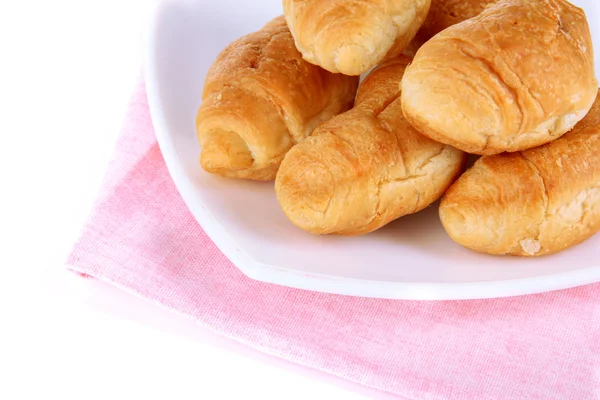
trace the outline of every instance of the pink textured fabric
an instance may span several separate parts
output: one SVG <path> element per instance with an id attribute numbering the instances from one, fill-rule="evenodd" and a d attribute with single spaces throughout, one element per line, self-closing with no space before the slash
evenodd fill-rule
<path id="1" fill-rule="evenodd" d="M 324 371 L 365 385 L 414 399 L 600 399 L 600 284 L 570 290 L 517 298 L 481 301 L 431 302 L 391 301 L 322 294 L 265 284 L 247 278 L 217 249 L 188 211 L 168 174 L 154 136 L 142 84 L 133 99 L 129 115 L 96 206 L 69 260 L 73 270 L 113 284 L 192 317 L 205 327 L 273 355 Z"/>

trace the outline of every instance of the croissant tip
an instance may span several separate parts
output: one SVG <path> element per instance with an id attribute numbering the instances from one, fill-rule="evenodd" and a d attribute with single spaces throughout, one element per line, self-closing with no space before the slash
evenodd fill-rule
<path id="1" fill-rule="evenodd" d="M 246 144 L 240 136 L 234 132 L 222 131 L 217 132 L 211 132 L 203 141 L 200 161 L 202 166 L 205 170 L 210 172 L 225 171 L 234 171 L 246 169 L 252 167 L 254 159 Z"/>

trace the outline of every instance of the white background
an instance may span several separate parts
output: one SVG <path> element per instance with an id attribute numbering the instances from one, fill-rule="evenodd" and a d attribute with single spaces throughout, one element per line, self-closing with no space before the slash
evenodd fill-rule
<path id="1" fill-rule="evenodd" d="M 195 398 L 209 399 L 270 398 L 276 399 L 339 398 L 358 399 L 389 396 L 274 359 L 204 331 L 190 321 L 100 283 L 82 279 L 66 271 L 64 261 L 93 203 L 121 125 L 129 98 L 140 73 L 144 35 L 153 2 L 140 0 L 114 0 L 92 1 L 47 0 L 43 1 L 0 1 L 0 162 L 0 399 L 127 399 L 150 398 L 172 399 Z"/>

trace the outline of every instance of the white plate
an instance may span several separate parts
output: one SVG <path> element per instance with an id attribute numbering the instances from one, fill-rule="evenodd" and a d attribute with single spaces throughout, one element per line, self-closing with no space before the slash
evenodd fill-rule
<path id="1" fill-rule="evenodd" d="M 374 234 L 354 238 L 313 236 L 294 227 L 279 209 L 271 183 L 260 183 L 223 179 L 206 173 L 199 167 L 199 149 L 194 126 L 206 72 L 217 55 L 227 44 L 243 35 L 258 29 L 273 17 L 281 13 L 280 1 L 196 0 L 169 0 L 158 7 L 150 37 L 145 75 L 152 117 L 160 146 L 169 170 L 186 204 L 205 231 L 228 258 L 249 277 L 262 281 L 317 291 L 381 298 L 435 300 L 489 298 L 528 294 L 572 287 L 600 281 L 600 234 L 575 248 L 554 256 L 532 259 L 486 256 L 469 251 L 452 242 L 445 233 L 438 219 L 436 205 L 417 215 L 402 218 Z M 595 0 L 577 2 L 585 7 L 590 21 L 600 20 L 600 7 Z M 600 50 L 600 40 L 596 40 L 596 47 Z"/>

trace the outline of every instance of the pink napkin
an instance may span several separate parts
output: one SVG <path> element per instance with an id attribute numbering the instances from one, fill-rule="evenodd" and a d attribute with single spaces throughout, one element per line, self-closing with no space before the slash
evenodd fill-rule
<path id="1" fill-rule="evenodd" d="M 414 399 L 600 399 L 600 284 L 563 291 L 516 298 L 480 301 L 428 302 L 380 300 L 316 293 L 257 282 L 245 277 L 213 244 L 184 205 L 167 171 L 153 133 L 144 87 L 140 85 L 133 98 L 129 115 L 97 203 L 69 260 L 72 270 L 107 282 L 191 317 L 204 327 L 270 354 L 371 387 Z"/>

